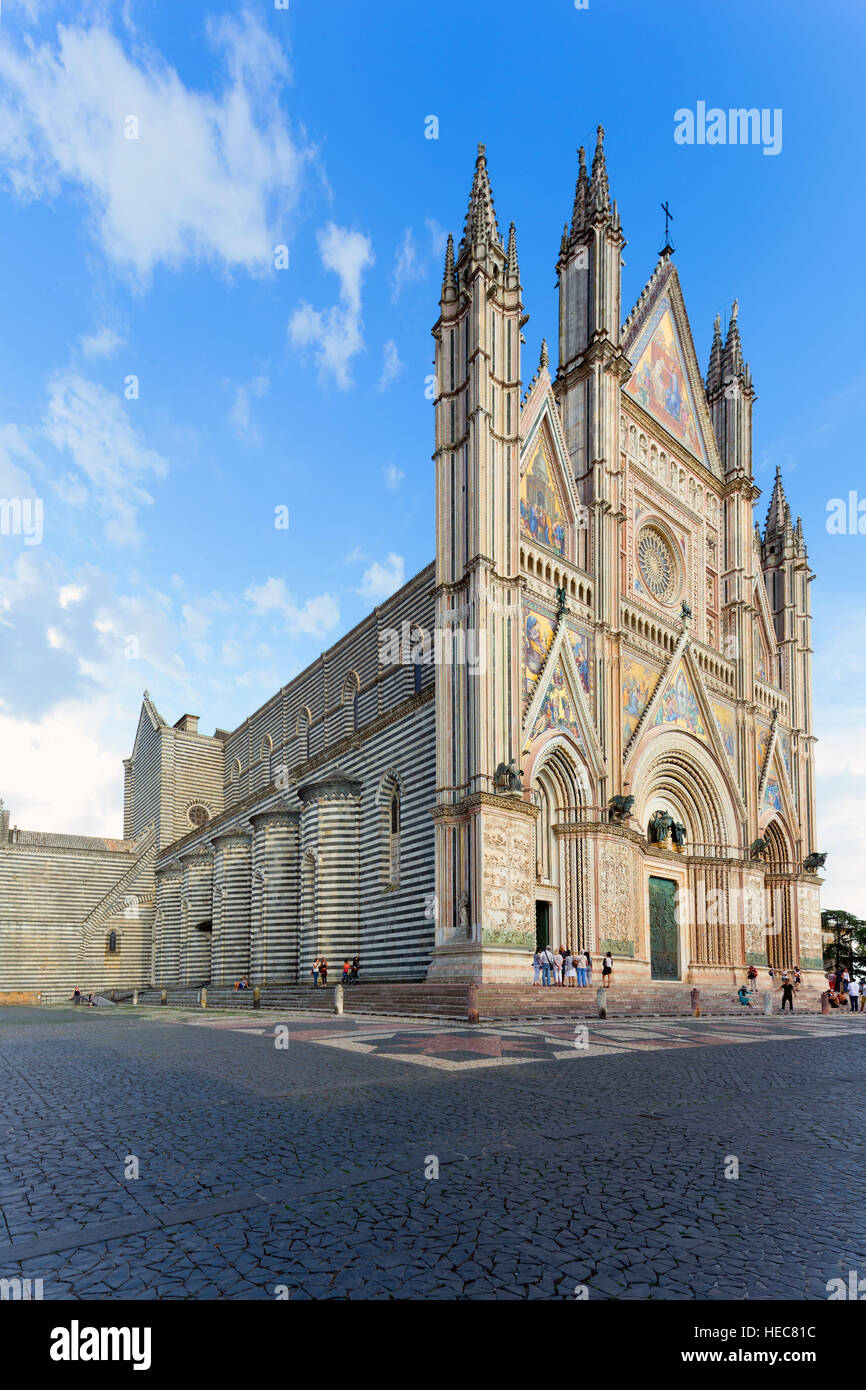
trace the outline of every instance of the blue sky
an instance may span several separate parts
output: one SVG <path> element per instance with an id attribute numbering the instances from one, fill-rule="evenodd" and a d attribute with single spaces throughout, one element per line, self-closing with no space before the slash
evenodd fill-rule
<path id="1" fill-rule="evenodd" d="M 755 464 L 762 522 L 777 463 L 794 513 L 802 515 L 814 570 L 815 718 L 820 741 L 821 849 L 830 850 L 824 902 L 866 912 L 864 697 L 864 536 L 826 534 L 827 500 L 854 490 L 865 499 L 863 296 L 858 230 L 864 222 L 862 75 L 866 18 L 846 3 L 650 7 L 625 0 L 451 7 L 268 0 L 98 3 L 4 0 L 0 22 L 0 239 L 4 307 L 0 349 L 0 496 L 44 497 L 44 542 L 0 536 L 0 790 L 22 826 L 120 832 L 120 758 L 130 750 L 140 693 L 147 686 L 166 719 L 199 712 L 203 729 L 233 726 L 433 555 L 432 414 L 426 395 L 445 232 L 461 230 L 477 142 L 485 141 L 500 226 L 515 221 L 528 322 L 524 380 L 534 373 L 541 336 L 557 337 L 554 269 L 562 223 L 570 213 L 578 147 L 604 123 L 609 174 L 626 233 L 623 314 L 641 290 L 664 239 L 660 201 L 671 200 L 673 243 L 701 365 L 705 370 L 714 317 L 739 297 L 742 340 L 756 381 Z M 782 149 L 676 144 L 674 111 L 698 105 L 782 109 Z M 274 528 L 277 506 L 289 508 L 289 529 Z M 438 117 L 438 140 L 424 139 L 427 116 Z M 274 268 L 277 245 L 288 247 L 288 269 Z"/>

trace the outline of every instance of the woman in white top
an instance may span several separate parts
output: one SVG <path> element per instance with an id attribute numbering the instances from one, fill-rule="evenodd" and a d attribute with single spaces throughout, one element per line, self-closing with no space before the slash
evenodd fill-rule
<path id="1" fill-rule="evenodd" d="M 567 958 L 566 973 L 566 982 L 568 987 L 576 987 L 577 971 L 575 962 L 575 958 L 573 954 L 569 954 Z"/>
<path id="2" fill-rule="evenodd" d="M 562 967 L 563 959 L 560 948 L 556 950 L 554 957 L 554 983 L 559 986 L 562 981 Z"/>

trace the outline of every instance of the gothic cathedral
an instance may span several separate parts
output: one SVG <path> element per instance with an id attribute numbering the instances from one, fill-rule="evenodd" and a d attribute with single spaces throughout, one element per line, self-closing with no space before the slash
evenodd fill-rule
<path id="1" fill-rule="evenodd" d="M 260 986 L 305 983 L 315 957 L 361 957 L 364 980 L 530 982 L 530 958 L 538 943 L 615 956 L 618 981 L 731 985 L 749 965 L 799 966 L 817 984 L 822 965 L 811 702 L 810 579 L 806 545 L 777 475 L 762 532 L 752 516 L 760 493 L 752 474 L 753 382 L 742 351 L 735 303 L 724 339 L 718 318 L 704 382 L 669 245 L 624 322 L 621 313 L 623 230 L 609 188 L 601 127 L 590 172 L 581 154 L 572 214 L 560 240 L 558 361 L 552 372 L 546 343 L 526 391 L 520 374 L 524 316 L 515 230 L 499 233 L 483 145 L 479 149 L 461 243 L 449 237 L 435 341 L 435 560 L 234 729 L 201 734 L 195 714 L 168 723 L 145 691 L 131 756 L 124 762 L 124 830 L 120 840 L 19 829 L 0 808 L 0 992 L 67 997 L 74 985 L 119 996 L 135 986 L 230 988 L 242 975 Z"/>

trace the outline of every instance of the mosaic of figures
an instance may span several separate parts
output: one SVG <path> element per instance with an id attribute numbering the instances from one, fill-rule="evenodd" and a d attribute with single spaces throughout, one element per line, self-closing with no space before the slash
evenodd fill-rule
<path id="1" fill-rule="evenodd" d="M 524 616 L 524 697 L 529 696 L 533 691 L 555 636 L 555 626 L 552 619 L 537 609 L 527 609 Z M 586 693 L 591 695 L 590 640 L 588 634 L 569 630 L 568 634 L 581 682 Z"/>
<path id="2" fill-rule="evenodd" d="M 540 432 L 533 456 L 522 478 L 520 497 L 520 521 L 522 534 L 534 542 L 542 544 L 561 556 L 565 554 L 565 540 L 567 519 L 560 500 L 547 451 L 544 435 Z"/>
<path id="3" fill-rule="evenodd" d="M 534 739 L 553 729 L 569 732 L 582 747 L 582 743 L 573 698 L 564 674 L 561 661 L 557 659 L 551 679 L 529 737 Z"/>
<path id="4" fill-rule="evenodd" d="M 654 719 L 654 725 L 669 724 L 687 730 L 705 742 L 709 741 L 701 719 L 698 702 L 684 668 L 680 665 L 675 676 L 664 693 Z"/>
<path id="5" fill-rule="evenodd" d="M 735 725 L 733 712 L 725 706 L 713 702 L 711 707 L 722 743 L 728 756 L 734 765 L 736 761 L 736 748 Z"/>
<path id="6" fill-rule="evenodd" d="M 658 672 L 634 659 L 628 658 L 623 662 L 622 689 L 622 712 L 623 746 L 627 745 L 632 736 L 642 714 L 652 696 L 659 678 Z"/>
<path id="7" fill-rule="evenodd" d="M 653 415 L 698 458 L 703 459 L 704 454 L 685 371 L 668 301 L 664 299 L 651 320 L 651 335 L 640 355 L 633 374 L 626 389 L 645 409 Z"/>
<path id="8" fill-rule="evenodd" d="M 757 722 L 756 729 L 757 769 L 759 776 L 764 767 L 770 736 L 770 726 Z"/>

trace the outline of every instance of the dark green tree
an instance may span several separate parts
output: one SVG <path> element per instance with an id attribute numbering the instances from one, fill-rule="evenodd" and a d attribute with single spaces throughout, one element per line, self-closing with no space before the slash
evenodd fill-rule
<path id="1" fill-rule="evenodd" d="M 823 932 L 833 938 L 824 945 L 824 962 L 827 969 L 848 969 L 852 976 L 863 977 L 866 973 L 866 921 L 844 910 L 826 909 L 821 914 Z"/>

